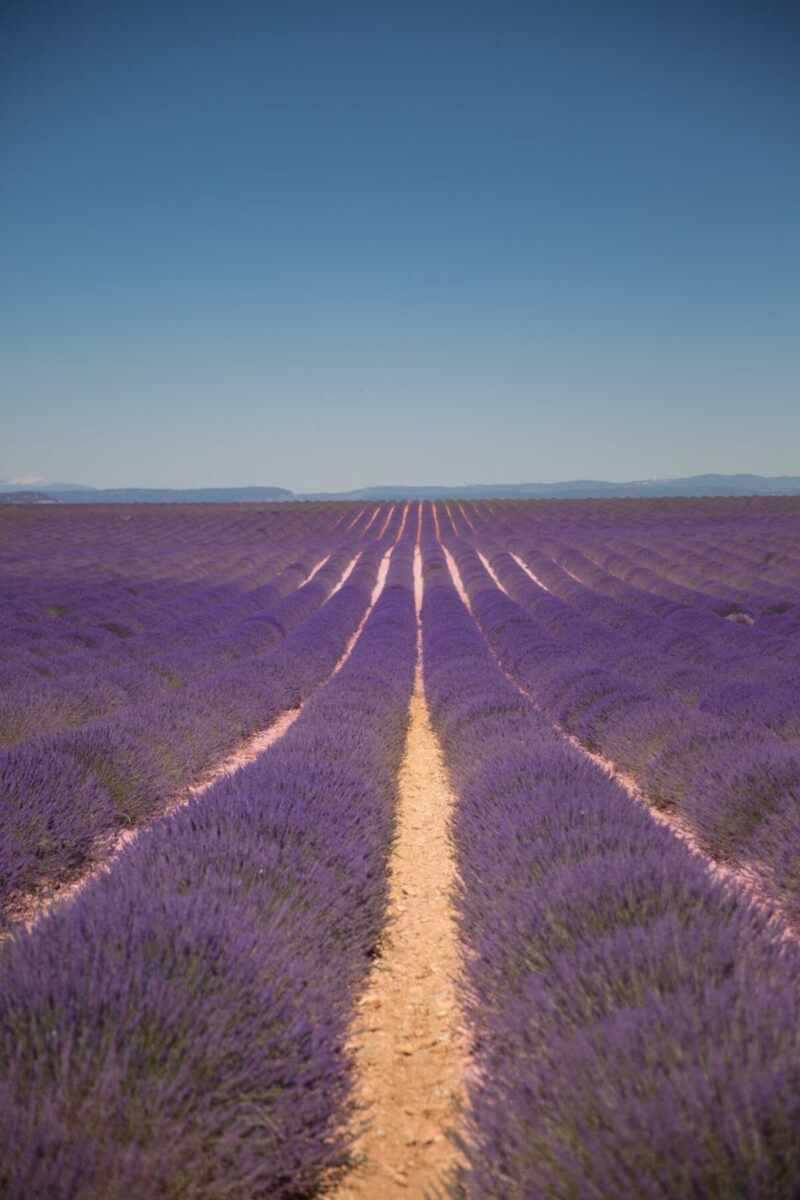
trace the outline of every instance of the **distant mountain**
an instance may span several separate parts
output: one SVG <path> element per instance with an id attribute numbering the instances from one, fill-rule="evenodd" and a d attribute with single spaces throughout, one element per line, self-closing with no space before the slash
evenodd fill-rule
<path id="1" fill-rule="evenodd" d="M 188 489 L 148 488 L 94 489 L 71 487 L 67 490 L 62 490 L 59 485 L 48 485 L 48 492 L 63 502 L 83 504 L 136 503 L 214 503 L 271 502 L 298 499 L 291 491 L 277 487 L 200 488 Z"/>
<path id="2" fill-rule="evenodd" d="M 75 491 L 92 492 L 97 490 L 89 486 L 64 482 L 47 482 L 41 479 L 25 481 L 0 481 L 0 493 L 6 494 L 26 492 L 30 493 L 32 488 L 38 489 L 40 494 L 44 494 L 41 490 L 46 489 L 46 494 L 71 492 Z"/>
<path id="3" fill-rule="evenodd" d="M 45 493 L 33 491 L 21 491 L 5 492 L 0 491 L 0 504 L 24 505 L 33 504 L 47 504 L 60 503 L 55 498 Z"/>
<path id="4" fill-rule="evenodd" d="M 372 502 L 391 500 L 432 500 L 454 498 L 474 500 L 507 498 L 530 499 L 647 497 L 687 496 L 694 497 L 800 494 L 800 476 L 767 477 L 755 475 L 725 475 L 708 474 L 682 478 L 618 482 L 596 480 L 575 480 L 552 483 L 472 484 L 457 486 L 387 486 L 358 489 L 345 493 L 326 493 L 302 498 L 350 500 Z"/>
<path id="5" fill-rule="evenodd" d="M 377 502 L 393 500 L 482 499 L 541 499 L 647 497 L 693 497 L 800 494 L 800 476 L 767 477 L 753 474 L 704 474 L 689 477 L 616 482 L 597 480 L 574 480 L 551 483 L 473 484 L 446 486 L 384 485 L 339 492 L 297 493 L 281 487 L 151 488 L 101 489 L 72 484 L 53 483 L 41 484 L 48 496 L 66 503 L 128 503 L 147 502 L 170 503 L 226 503 L 326 500 Z M 0 492 L 21 493 L 31 490 L 29 486 L 0 483 Z"/>

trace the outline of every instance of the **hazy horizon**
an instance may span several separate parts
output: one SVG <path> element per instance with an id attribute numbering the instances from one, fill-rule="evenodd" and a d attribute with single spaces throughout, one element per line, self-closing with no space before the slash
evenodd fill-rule
<path id="1" fill-rule="evenodd" d="M 105 487 L 282 486 L 298 492 L 347 490 L 399 479 L 409 486 L 592 479 L 620 481 L 711 473 L 794 474 L 800 426 L 800 223 L 798 20 L 784 6 L 730 7 L 721 21 L 681 7 L 649 14 L 611 3 L 599 14 L 581 6 L 493 6 L 491 21 L 465 6 L 402 15 L 293 19 L 253 4 L 198 5 L 180 18 L 147 1 L 134 11 L 80 4 L 69 18 L 54 3 L 10 15 L 0 49 L 0 134 L 7 164 L 0 209 L 4 230 L 0 478 L 31 477 Z"/>
<path id="2" fill-rule="evenodd" d="M 622 479 L 610 479 L 604 476 L 572 476 L 568 479 L 464 480 L 443 481 L 431 478 L 416 485 L 397 480 L 384 480 L 363 485 L 359 488 L 319 488 L 315 490 L 252 480 L 235 484 L 207 484 L 203 481 L 194 481 L 180 486 L 171 484 L 142 485 L 137 482 L 124 482 L 106 487 L 89 482 L 63 479 L 50 480 L 25 476 L 21 479 L 0 479 L 0 491 L 5 487 L 21 490 L 59 492 L 60 488 L 77 491 L 240 491 L 252 488 L 279 488 L 301 497 L 327 493 L 344 495 L 351 491 L 396 491 L 454 488 L 474 490 L 508 487 L 510 494 L 515 488 L 529 486 L 554 487 L 593 482 L 609 486 L 666 484 L 694 479 L 731 479 L 750 478 L 764 480 L 783 478 L 800 479 L 800 474 L 764 475 L 753 472 L 724 473 L 712 472 L 701 472 L 696 475 L 653 475 Z"/>

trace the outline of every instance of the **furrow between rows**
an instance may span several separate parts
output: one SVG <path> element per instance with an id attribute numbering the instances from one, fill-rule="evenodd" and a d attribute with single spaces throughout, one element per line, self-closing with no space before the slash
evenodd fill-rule
<path id="1" fill-rule="evenodd" d="M 351 1037 L 356 1066 L 356 1094 L 362 1123 L 355 1144 L 357 1168 L 343 1180 L 336 1194 L 337 1200 L 426 1196 L 452 1173 L 456 1155 L 449 1137 L 460 1109 L 466 1053 L 464 1030 L 455 993 L 460 961 L 454 910 L 455 866 L 450 830 L 454 800 L 429 716 L 423 685 L 421 610 L 422 602 L 421 560 L 418 547 L 415 554 L 415 583 L 417 618 L 417 659 L 408 733 L 399 778 L 394 840 L 389 865 L 389 902 L 385 929 Z"/>

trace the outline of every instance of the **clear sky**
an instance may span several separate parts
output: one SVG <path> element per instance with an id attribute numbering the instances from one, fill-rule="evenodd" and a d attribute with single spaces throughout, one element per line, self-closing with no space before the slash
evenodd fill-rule
<path id="1" fill-rule="evenodd" d="M 706 6 L 627 3 L 424 6 L 372 4 L 361 9 L 274 3 L 154 4 L 9 2 L 0 48 L 0 479 L 35 476 L 104 486 L 278 484 L 302 491 L 394 483 L 510 482 L 585 477 L 620 479 L 702 472 L 800 473 L 800 40 L 793 6 L 725 3 L 718 18 L 697 15 Z"/>

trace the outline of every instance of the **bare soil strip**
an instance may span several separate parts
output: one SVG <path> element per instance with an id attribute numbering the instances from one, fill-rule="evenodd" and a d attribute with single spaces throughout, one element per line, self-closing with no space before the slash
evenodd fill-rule
<path id="1" fill-rule="evenodd" d="M 353 558 L 345 569 L 336 585 L 329 594 L 328 599 L 337 593 L 345 584 L 355 568 L 357 564 L 362 552 L 358 552 Z"/>
<path id="2" fill-rule="evenodd" d="M 364 536 L 374 522 L 378 515 L 380 510 L 380 506 L 375 508 L 372 514 L 364 527 L 361 531 L 361 536 Z"/>
<path id="3" fill-rule="evenodd" d="M 376 603 L 384 588 L 395 543 L 393 543 L 381 560 L 369 604 L 355 631 L 352 635 L 331 674 L 330 679 L 344 666 L 351 654 Z M 351 564 L 336 590 L 341 586 L 354 567 L 356 559 Z"/>
<path id="4" fill-rule="evenodd" d="M 398 532 L 397 541 L 401 537 L 404 531 L 410 508 L 410 502 L 406 502 L 402 515 L 401 524 Z"/>
<path id="5" fill-rule="evenodd" d="M 456 520 L 454 516 L 449 503 L 444 502 L 444 508 L 448 519 L 454 531 L 458 534 L 459 532 L 459 528 Z"/>
<path id="6" fill-rule="evenodd" d="M 486 556 L 478 550 L 476 552 L 483 566 L 492 579 L 498 589 L 506 595 L 509 595 L 506 589 L 501 583 L 499 579 Z"/>
<path id="7" fill-rule="evenodd" d="M 405 753 L 400 772 L 396 830 L 389 877 L 390 895 L 387 928 L 350 1039 L 356 1062 L 356 1096 L 366 1122 L 354 1145 L 359 1164 L 337 1187 L 335 1200 L 391 1200 L 395 1197 L 422 1197 L 433 1194 L 456 1163 L 456 1151 L 446 1136 L 460 1110 L 467 1045 L 458 1007 L 455 982 L 460 963 L 452 892 L 455 880 L 455 862 L 450 840 L 450 819 L 453 801 L 438 743 L 430 723 L 422 682 L 420 650 Z M 421 571 L 418 553 L 415 571 L 418 613 L 421 599 Z"/>
<path id="8" fill-rule="evenodd" d="M 353 517 L 348 524 L 344 526 L 343 532 L 347 532 L 352 528 L 361 517 L 365 511 L 362 507 Z"/>
<path id="9" fill-rule="evenodd" d="M 531 570 L 520 556 L 512 553 L 511 556 L 517 564 L 531 579 L 535 583 L 542 589 L 547 592 L 551 591 Z"/>
<path id="10" fill-rule="evenodd" d="M 394 513 L 396 508 L 396 504 L 391 504 L 389 508 L 384 521 L 380 529 L 376 535 L 377 540 L 380 540 L 383 536 Z"/>
<path id="11" fill-rule="evenodd" d="M 304 581 L 304 583 L 310 582 L 321 568 L 323 567 L 330 557 L 330 552 L 321 559 L 315 565 Z"/>
<path id="12" fill-rule="evenodd" d="M 562 570 L 576 582 L 585 588 L 589 588 L 589 587 L 584 580 L 570 569 L 562 564 L 560 564 Z"/>
<path id="13" fill-rule="evenodd" d="M 457 565 L 450 551 L 442 544 L 441 548 L 446 561 L 451 578 L 458 595 L 469 612 L 472 616 L 472 608 L 470 600 L 465 588 Z"/>
<path id="14" fill-rule="evenodd" d="M 774 901 L 765 895 L 755 875 L 746 868 L 735 868 L 712 859 L 700 846 L 692 830 L 679 814 L 658 809 L 631 775 L 619 768 L 611 759 L 587 749 L 580 739 L 547 717 L 555 731 L 572 745 L 578 752 L 598 766 L 619 784 L 631 800 L 645 808 L 651 819 L 664 826 L 703 862 L 704 867 L 713 876 L 743 891 L 751 902 L 775 922 L 775 929 L 781 938 L 794 941 L 800 940 L 800 934 L 790 927 L 786 918 Z M 456 590 L 470 613 L 472 609 L 456 563 L 449 551 L 441 546 Z M 511 683 L 533 706 L 541 711 L 533 695 L 508 673 L 503 671 Z M 497 578 L 483 555 L 479 553 L 481 560 L 500 590 L 508 594 Z"/>
<path id="15" fill-rule="evenodd" d="M 475 526 L 470 517 L 467 513 L 463 503 L 459 502 L 458 506 L 464 519 L 469 526 L 472 531 L 475 532 Z"/>

